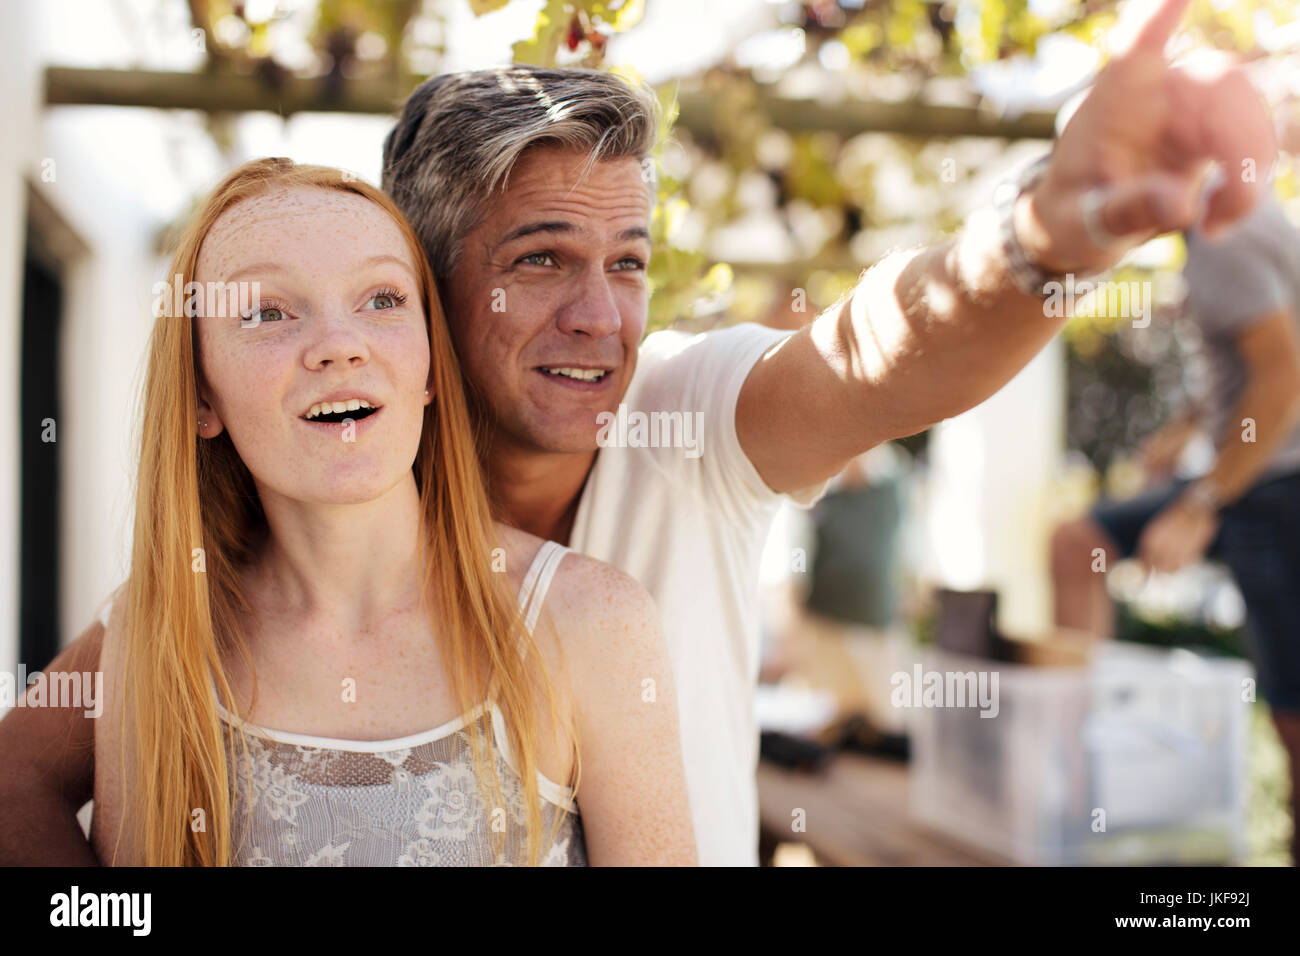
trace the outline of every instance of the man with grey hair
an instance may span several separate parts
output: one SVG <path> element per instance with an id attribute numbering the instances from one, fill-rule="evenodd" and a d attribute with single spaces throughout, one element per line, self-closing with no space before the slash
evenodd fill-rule
<path id="1" fill-rule="evenodd" d="M 518 67 L 444 75 L 428 80 L 411 95 L 384 148 L 383 185 L 411 222 L 430 257 L 482 439 L 480 450 L 499 519 L 614 564 L 642 582 L 657 600 L 674 669 L 686 776 L 701 864 L 753 864 L 757 847 L 755 688 L 758 668 L 757 561 L 780 495 L 765 484 L 740 441 L 737 399 L 751 369 L 784 335 L 749 324 L 699 336 L 664 331 L 645 338 L 652 160 L 660 117 L 654 95 L 611 74 L 589 70 Z M 603 413 L 617 418 L 621 406 L 651 428 L 644 441 L 601 441 L 597 425 Z M 804 504 L 816 500 L 821 479 L 809 476 L 791 496 Z"/>
<path id="2" fill-rule="evenodd" d="M 983 211 L 957 238 L 888 256 L 865 274 L 852 294 L 794 334 L 743 325 L 695 336 L 669 330 L 645 338 L 652 193 L 645 173 L 657 126 L 652 99 L 616 78 L 583 71 L 515 68 L 434 78 L 414 93 L 385 145 L 384 183 L 414 225 L 432 261 L 481 434 L 485 470 L 500 520 L 610 562 L 635 576 L 657 598 L 677 682 L 685 768 L 701 864 L 752 864 L 756 860 L 756 732 L 752 701 L 758 666 L 756 591 L 759 551 L 781 495 L 809 503 L 846 462 L 883 441 L 915 433 L 981 402 L 1008 381 L 1062 326 L 1044 310 L 1045 284 L 1064 275 L 1100 272 L 1147 238 L 1191 223 L 1205 174 L 1215 161 L 1234 169 L 1248 156 L 1266 170 L 1274 160 L 1271 125 L 1259 96 L 1234 68 L 1192 75 L 1166 63 L 1164 51 L 1188 0 L 1163 0 L 1139 18 L 1047 162 L 994 210 Z M 65 810 L 82 791 L 85 731 L 20 732 L 0 721 L 0 751 L 37 769 L 9 787 L 0 808 L 0 844 L 13 860 L 40 835 L 43 861 L 81 853 Z M 1262 187 L 1230 178 L 1210 202 L 1206 227 L 1222 228 L 1252 207 Z M 651 706 L 654 686 L 627 688 Z M 693 454 L 683 426 L 699 420 Z M 633 423 L 609 440 L 609 422 Z"/>

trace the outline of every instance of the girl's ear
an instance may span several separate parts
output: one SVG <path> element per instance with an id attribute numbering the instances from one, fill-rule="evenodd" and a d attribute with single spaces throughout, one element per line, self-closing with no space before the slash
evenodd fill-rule
<path id="1" fill-rule="evenodd" d="M 200 391 L 200 396 L 196 407 L 198 424 L 197 433 L 201 438 L 214 438 L 221 433 L 223 426 L 220 416 Z"/>

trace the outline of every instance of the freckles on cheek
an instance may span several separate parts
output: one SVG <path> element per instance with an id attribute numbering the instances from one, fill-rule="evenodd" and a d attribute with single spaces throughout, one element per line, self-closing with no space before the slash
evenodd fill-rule
<path id="1" fill-rule="evenodd" d="M 269 340 L 241 343 L 232 337 L 214 336 L 203 366 L 210 402 L 224 418 L 249 419 L 266 413 L 264 407 L 277 390 L 277 385 L 283 381 L 290 357 L 278 354 L 275 342 Z"/>
<path id="2" fill-rule="evenodd" d="M 219 414 L 223 414 L 222 395 L 227 394 L 227 375 L 226 370 L 230 364 L 222 343 L 210 332 L 201 332 L 196 336 L 198 353 L 195 358 L 199 380 L 196 384 L 205 392 L 207 401 Z"/>
<path id="3" fill-rule="evenodd" d="M 422 392 L 430 376 L 432 366 L 431 347 L 428 338 L 423 335 L 408 336 L 396 346 L 394 354 L 398 357 L 393 366 L 396 383 L 405 388 L 408 382 Z"/>

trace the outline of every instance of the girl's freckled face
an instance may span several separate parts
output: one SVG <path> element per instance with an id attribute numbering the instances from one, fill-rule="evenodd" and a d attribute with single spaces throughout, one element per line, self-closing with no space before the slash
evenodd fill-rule
<path id="1" fill-rule="evenodd" d="M 429 343 L 416 266 L 401 229 L 383 209 L 363 197 L 331 189 L 302 187 L 279 191 L 243 201 L 220 215 L 201 246 L 194 280 L 206 291 L 222 283 L 224 299 L 215 303 L 209 294 L 197 323 L 201 375 L 199 420 L 208 422 L 201 441 L 213 437 L 219 425 L 225 429 L 264 496 L 268 491 L 298 501 L 339 504 L 374 500 L 409 475 L 419 446 L 430 366 Z M 310 425 L 303 417 L 314 404 L 343 395 L 366 400 L 382 409 L 368 419 L 357 418 L 350 427 Z"/>

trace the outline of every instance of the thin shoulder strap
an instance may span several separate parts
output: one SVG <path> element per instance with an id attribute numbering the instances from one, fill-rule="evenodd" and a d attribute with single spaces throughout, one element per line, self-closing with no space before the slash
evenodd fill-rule
<path id="1" fill-rule="evenodd" d="M 525 576 L 519 595 L 519 606 L 525 617 L 525 625 L 531 635 L 534 630 L 548 591 L 561 560 L 570 549 L 553 541 L 545 541 L 539 549 Z"/>
<path id="2" fill-rule="evenodd" d="M 555 542 L 544 541 L 525 574 L 518 596 L 519 607 L 525 618 L 525 624 L 530 636 L 534 631 L 548 591 L 561 560 L 570 549 Z M 499 674 L 493 674 L 489 684 L 488 699 L 495 700 Z M 527 649 L 526 644 L 521 650 L 526 659 Z"/>
<path id="3" fill-rule="evenodd" d="M 125 582 L 117 587 L 107 596 L 101 604 L 97 613 L 96 617 L 105 628 L 109 626 L 112 608 L 118 596 L 125 586 Z"/>

